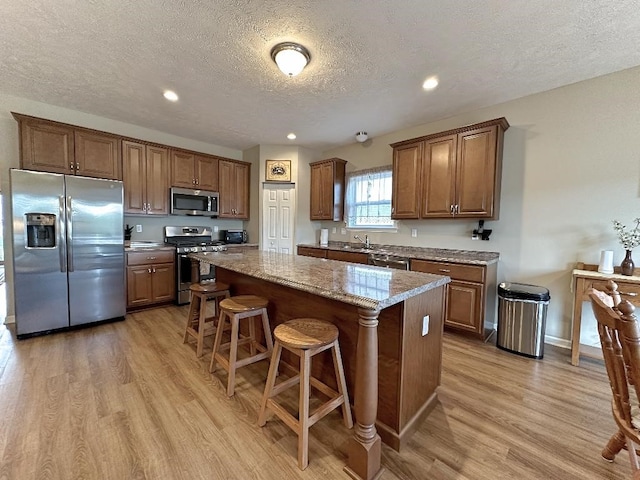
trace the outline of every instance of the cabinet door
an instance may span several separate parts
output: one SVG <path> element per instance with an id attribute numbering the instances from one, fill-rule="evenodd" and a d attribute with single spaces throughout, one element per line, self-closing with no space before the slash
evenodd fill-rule
<path id="1" fill-rule="evenodd" d="M 497 179 L 496 150 L 497 126 L 493 126 L 462 133 L 458 135 L 458 145 L 456 179 L 457 188 L 456 195 L 456 201 L 457 207 L 456 216 L 474 218 L 491 218 L 494 214 L 494 196 L 499 185 L 496 184 Z"/>
<path id="2" fill-rule="evenodd" d="M 146 200 L 147 206 L 146 213 L 154 215 L 165 215 L 169 213 L 169 150 L 165 148 L 153 146 L 147 146 L 146 153 Z"/>
<path id="3" fill-rule="evenodd" d="M 447 285 L 447 292 L 445 308 L 445 326 L 480 334 L 484 331 L 481 323 L 482 295 L 483 288 L 481 284 L 453 281 Z"/>
<path id="4" fill-rule="evenodd" d="M 119 138 L 101 134 L 75 130 L 75 150 L 76 174 L 90 177 L 117 180 L 122 180 L 121 151 L 121 141 Z"/>
<path id="5" fill-rule="evenodd" d="M 234 207 L 235 202 L 233 199 L 232 182 L 234 170 L 234 163 L 229 161 L 219 160 L 219 218 L 233 218 L 233 214 L 232 210 Z"/>
<path id="6" fill-rule="evenodd" d="M 175 299 L 176 289 L 175 268 L 173 264 L 152 265 L 152 273 L 153 293 L 152 297 L 154 302 L 161 302 L 170 301 Z"/>
<path id="7" fill-rule="evenodd" d="M 323 208 L 323 182 L 321 170 L 322 170 L 322 165 L 313 165 L 311 168 L 311 183 L 310 187 L 311 191 L 310 196 L 310 220 L 320 220 L 324 219 L 322 210 Z"/>
<path id="8" fill-rule="evenodd" d="M 127 307 L 132 307 L 144 305 L 151 303 L 153 298 L 151 266 L 140 266 L 136 267 L 127 267 Z"/>
<path id="9" fill-rule="evenodd" d="M 146 200 L 146 151 L 144 145 L 135 142 L 123 141 L 122 145 L 123 153 L 123 173 L 124 195 L 124 213 L 133 214 L 142 214 L 146 213 L 145 206 Z"/>
<path id="10" fill-rule="evenodd" d="M 177 150 L 171 150 L 171 186 L 175 187 L 190 188 L 196 188 L 195 160 L 195 156 L 190 153 Z"/>
<path id="11" fill-rule="evenodd" d="M 454 212 L 452 207 L 455 203 L 456 161 L 456 134 L 427 141 L 424 145 L 424 157 L 422 165 L 422 218 L 451 218 Z"/>
<path id="12" fill-rule="evenodd" d="M 390 216 L 394 219 L 419 219 L 420 211 L 421 179 L 421 167 L 424 145 L 422 141 L 417 143 L 394 148 L 393 167 L 392 214 Z"/>
<path id="13" fill-rule="evenodd" d="M 44 122 L 22 120 L 20 124 L 21 152 L 21 168 L 25 169 L 65 174 L 73 173 L 74 157 L 74 133 L 72 128 Z"/>
<path id="14" fill-rule="evenodd" d="M 249 193 L 250 171 L 250 165 L 246 164 L 236 163 L 234 165 L 235 214 L 234 218 L 245 219 L 249 219 Z"/>
<path id="15" fill-rule="evenodd" d="M 199 189 L 217 192 L 219 187 L 218 178 L 218 159 L 214 157 L 210 157 L 198 155 L 195 155 L 195 170 L 196 184 Z"/>

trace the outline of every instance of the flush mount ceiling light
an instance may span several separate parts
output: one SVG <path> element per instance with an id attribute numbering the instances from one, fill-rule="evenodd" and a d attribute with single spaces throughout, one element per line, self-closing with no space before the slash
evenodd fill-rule
<path id="1" fill-rule="evenodd" d="M 298 75 L 306 66 L 309 62 L 311 57 L 309 52 L 304 46 L 291 42 L 284 42 L 274 46 L 271 51 L 271 57 L 282 72 L 291 77 Z"/>
<path id="2" fill-rule="evenodd" d="M 174 92 L 170 90 L 166 90 L 163 94 L 164 98 L 170 101 L 175 102 L 178 100 L 178 95 Z"/>
<path id="3" fill-rule="evenodd" d="M 287 135 L 287 138 L 290 140 L 295 140 L 297 138 L 295 133 L 292 132 Z"/>
<path id="4" fill-rule="evenodd" d="M 355 136 L 356 140 L 361 143 L 365 142 L 368 138 L 368 136 L 367 132 L 363 131 L 359 131 L 361 132 L 357 132 Z"/>

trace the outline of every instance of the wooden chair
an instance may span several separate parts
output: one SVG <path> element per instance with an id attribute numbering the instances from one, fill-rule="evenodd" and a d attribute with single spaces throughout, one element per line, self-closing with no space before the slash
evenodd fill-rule
<path id="1" fill-rule="evenodd" d="M 268 300 L 262 297 L 253 295 L 241 295 L 223 299 L 220 303 L 220 312 L 211 361 L 209 368 L 210 373 L 214 373 L 218 362 L 228 373 L 227 388 L 227 395 L 230 397 L 234 395 L 236 370 L 244 366 L 269 358 L 273 349 L 273 343 L 267 310 Z M 256 333 L 254 317 L 260 317 L 266 346 L 261 344 Z M 249 319 L 249 336 L 243 336 L 240 332 L 240 323 L 241 319 Z M 250 356 L 238 360 L 238 346 L 249 345 Z M 230 341 L 223 344 L 222 339 L 227 319 L 229 321 L 231 333 Z M 227 357 L 225 351 L 229 352 Z"/>
<path id="2" fill-rule="evenodd" d="M 221 298 L 227 298 L 230 296 L 229 289 L 229 285 L 221 282 L 212 282 L 208 283 L 198 283 L 190 285 L 191 297 L 191 301 L 185 331 L 183 338 L 183 343 L 187 343 L 190 337 L 196 338 L 196 354 L 199 358 L 202 354 L 204 342 L 204 337 L 215 334 L 215 326 L 219 313 L 219 308 L 218 303 Z M 215 311 L 213 317 L 206 317 L 207 301 L 214 300 Z"/>
<path id="3" fill-rule="evenodd" d="M 640 444 L 640 329 L 634 313 L 635 308 L 631 303 L 616 296 L 617 288 L 610 290 L 613 296 L 594 289 L 590 290 L 589 295 L 594 313 L 598 323 L 598 329 L 606 368 L 612 391 L 612 413 L 619 430 L 609 441 L 601 453 L 606 461 L 612 461 L 617 453 L 626 446 L 632 467 L 634 480 L 640 480 L 640 469 L 635 444 Z"/>
<path id="4" fill-rule="evenodd" d="M 338 330 L 336 326 L 328 322 L 312 318 L 302 318 L 291 320 L 277 326 L 274 331 L 275 344 L 257 422 L 260 427 L 265 426 L 268 409 L 272 411 L 298 435 L 298 466 L 302 471 L 308 466 L 308 450 L 309 428 L 333 410 L 342 406 L 343 421 L 348 428 L 352 428 L 353 424 L 341 355 L 338 340 Z M 337 392 L 311 375 L 311 360 L 313 356 L 328 349 L 332 350 Z M 275 385 L 281 353 L 283 348 L 300 357 L 300 373 Z M 272 397 L 299 383 L 299 406 L 297 419 Z M 309 411 L 310 389 L 311 385 L 330 398 L 312 413 Z"/>

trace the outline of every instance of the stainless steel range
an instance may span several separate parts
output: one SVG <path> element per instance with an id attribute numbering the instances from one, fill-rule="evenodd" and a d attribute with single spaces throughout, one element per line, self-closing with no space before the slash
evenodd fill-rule
<path id="1" fill-rule="evenodd" d="M 165 244 L 175 246 L 176 248 L 176 282 L 177 294 L 176 296 L 178 304 L 185 304 L 190 302 L 191 268 L 191 259 L 187 257 L 189 253 L 202 252 L 213 252 L 226 251 L 227 247 L 222 242 L 212 240 L 212 228 L 204 226 L 164 226 L 164 238 Z M 211 265 L 208 272 L 201 270 L 200 275 L 201 282 L 211 281 L 215 280 L 215 269 Z"/>

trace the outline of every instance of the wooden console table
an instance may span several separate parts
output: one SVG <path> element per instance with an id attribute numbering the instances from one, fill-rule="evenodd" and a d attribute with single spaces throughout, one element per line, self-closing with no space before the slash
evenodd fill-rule
<path id="1" fill-rule="evenodd" d="M 614 274 L 604 274 L 597 271 L 598 265 L 578 263 L 572 273 L 573 279 L 572 287 L 573 287 L 574 298 L 572 324 L 571 353 L 571 364 L 575 366 L 579 366 L 580 335 L 582 311 L 583 302 L 589 301 L 588 292 L 590 288 L 594 288 L 598 290 L 606 291 L 606 282 L 611 279 L 617 283 L 621 294 L 631 294 L 636 296 L 625 297 L 637 307 L 640 307 L 640 268 L 636 268 L 633 276 L 627 276 L 619 274 L 619 267 L 615 267 Z"/>

